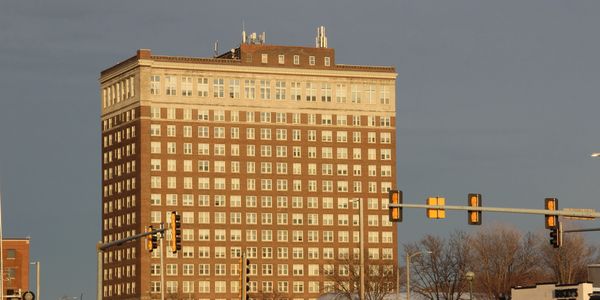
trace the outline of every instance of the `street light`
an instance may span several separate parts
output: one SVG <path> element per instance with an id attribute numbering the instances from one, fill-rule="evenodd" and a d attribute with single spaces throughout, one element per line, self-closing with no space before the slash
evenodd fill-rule
<path id="1" fill-rule="evenodd" d="M 30 262 L 31 265 L 35 265 L 36 267 L 36 299 L 39 300 L 40 298 L 40 262 L 38 261 L 34 262 Z"/>
<path id="2" fill-rule="evenodd" d="M 361 198 L 357 198 L 349 201 L 353 202 L 357 202 L 359 205 L 359 214 L 360 236 L 359 241 L 360 253 L 359 251 L 360 257 L 360 292 L 359 290 L 361 300 L 366 300 L 365 295 L 365 269 L 364 265 L 365 261 L 364 250 L 364 233 L 363 210 L 363 204 Z"/>
<path id="3" fill-rule="evenodd" d="M 469 299 L 471 300 L 473 299 L 472 290 L 472 282 L 475 276 L 475 273 L 471 271 L 467 271 L 465 275 L 466 279 L 469 283 L 469 295 L 470 295 Z"/>
<path id="4" fill-rule="evenodd" d="M 589 156 L 594 157 L 600 157 L 600 152 L 595 152 L 597 153 L 593 153 Z"/>
<path id="5" fill-rule="evenodd" d="M 429 251 L 419 251 L 421 252 L 416 252 L 412 254 L 406 253 L 406 300 L 410 300 L 410 261 L 412 257 L 423 254 L 430 254 L 433 252 Z"/>

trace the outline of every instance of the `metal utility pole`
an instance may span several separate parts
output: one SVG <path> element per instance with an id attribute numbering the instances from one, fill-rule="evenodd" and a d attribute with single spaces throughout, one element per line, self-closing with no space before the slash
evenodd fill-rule
<path id="1" fill-rule="evenodd" d="M 356 198 L 349 201 L 353 203 L 358 203 L 359 209 L 359 234 L 360 236 L 359 241 L 360 267 L 360 271 L 359 276 L 360 274 L 359 298 L 361 300 L 366 300 L 366 295 L 365 290 L 366 286 L 365 281 L 365 264 L 364 241 L 364 224 L 363 207 L 362 198 Z"/>
<path id="2" fill-rule="evenodd" d="M 407 253 L 406 254 L 406 300 L 410 300 L 410 260 L 411 256 Z"/>
<path id="3" fill-rule="evenodd" d="M 412 257 L 423 254 L 423 253 L 427 254 L 431 254 L 433 252 L 429 251 L 421 251 L 412 254 L 406 253 L 406 291 L 407 295 L 406 296 L 406 300 L 410 300 L 410 261 Z"/>
<path id="4" fill-rule="evenodd" d="M 40 262 L 38 261 L 34 262 L 30 262 L 31 265 L 35 265 L 36 267 L 36 293 L 35 298 L 38 300 L 40 299 Z"/>
<path id="5" fill-rule="evenodd" d="M 396 267 L 396 287 L 397 299 L 400 299 L 400 270 L 399 261 L 398 264 Z"/>
<path id="6" fill-rule="evenodd" d="M 163 239 L 164 241 L 164 230 L 161 234 L 160 243 L 160 265 L 161 270 L 160 274 L 161 282 L 161 300 L 165 300 L 165 286 L 164 275 L 165 271 L 164 266 L 164 257 L 165 253 L 164 244 Z M 163 225 L 162 223 L 160 229 L 163 229 Z"/>
<path id="7" fill-rule="evenodd" d="M 366 296 L 365 291 L 366 287 L 365 276 L 365 264 L 364 233 L 364 221 L 362 197 L 358 199 L 359 207 L 359 211 L 360 239 L 359 238 L 360 243 L 360 298 L 362 300 L 366 300 Z"/>

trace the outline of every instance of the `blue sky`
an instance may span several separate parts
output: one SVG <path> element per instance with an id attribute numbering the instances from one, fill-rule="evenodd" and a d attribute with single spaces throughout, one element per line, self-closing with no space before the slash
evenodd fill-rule
<path id="1" fill-rule="evenodd" d="M 101 70 L 133 55 L 138 48 L 150 48 L 156 54 L 210 57 L 216 39 L 224 50 L 239 45 L 242 20 L 248 31 L 267 32 L 267 43 L 313 46 L 317 26 L 326 25 L 330 46 L 336 49 L 337 63 L 396 66 L 397 74 L 398 187 L 404 191 L 406 203 L 424 203 L 427 196 L 445 195 L 448 204 L 465 204 L 468 192 L 479 192 L 487 206 L 541 208 L 545 197 L 558 196 L 561 207 L 599 208 L 600 160 L 590 158 L 589 153 L 600 151 L 599 117 L 600 105 L 600 41 L 598 37 L 600 1 L 516 0 L 319 1 L 149 1 L 23 1 L 9 0 L 0 2 L 0 178 L 3 197 L 4 236 L 31 236 L 32 260 L 42 261 L 42 298 L 55 299 L 64 295 L 90 298 L 95 296 L 95 244 L 100 234 L 100 103 L 98 79 Z M 414 241 L 424 234 L 444 235 L 455 229 L 474 230 L 466 225 L 466 213 L 450 212 L 446 220 L 426 220 L 424 211 L 407 211 L 399 230 L 401 243 Z M 517 215 L 483 214 L 484 224 L 511 223 L 522 230 L 543 231 L 543 217 Z M 593 243 L 599 240 L 597 233 L 588 235 Z M 593 221 L 578 226 L 593 226 Z"/>

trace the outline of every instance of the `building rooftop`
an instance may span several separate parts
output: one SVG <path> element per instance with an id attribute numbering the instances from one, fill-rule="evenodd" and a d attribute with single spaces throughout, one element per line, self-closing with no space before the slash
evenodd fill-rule
<path id="1" fill-rule="evenodd" d="M 168 56 L 152 54 L 151 49 L 141 49 L 137 51 L 136 55 L 102 71 L 101 76 L 124 65 L 140 60 L 149 60 L 161 62 L 200 64 L 213 64 L 281 68 L 296 68 L 322 70 L 374 72 L 395 73 L 395 68 L 391 66 L 378 66 L 356 65 L 337 64 L 335 58 L 335 49 L 327 47 L 327 40 L 324 34 L 324 28 L 319 27 L 315 47 L 297 46 L 266 44 L 264 38 L 264 32 L 257 40 L 255 33 L 251 34 L 249 39 L 243 31 L 242 42 L 239 46 L 221 54 L 217 54 L 217 46 L 215 45 L 215 57 Z"/>

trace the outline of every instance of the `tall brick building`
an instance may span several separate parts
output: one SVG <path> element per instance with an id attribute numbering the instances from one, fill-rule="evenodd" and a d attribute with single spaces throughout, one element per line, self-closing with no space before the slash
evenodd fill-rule
<path id="1" fill-rule="evenodd" d="M 238 48 L 212 58 L 155 55 L 149 50 L 139 50 L 136 55 L 101 72 L 102 180 L 102 239 L 106 242 L 143 232 L 146 226 L 168 221 L 171 210 L 182 215 L 183 249 L 175 255 L 167 250 L 164 269 L 160 267 L 159 250 L 149 254 L 142 242 L 128 244 L 103 253 L 103 294 L 105 299 L 157 299 L 163 287 L 168 298 L 201 299 L 237 299 L 239 287 L 239 257 L 244 251 L 251 261 L 251 297 L 258 298 L 314 299 L 332 287 L 327 274 L 334 272 L 344 275 L 348 270 L 332 268 L 333 262 L 359 256 L 359 202 L 363 205 L 365 213 L 365 253 L 370 259 L 381 261 L 391 269 L 397 261 L 396 230 L 388 220 L 387 191 L 396 185 L 395 101 L 395 69 L 391 67 L 343 65 L 336 63 L 334 50 L 318 39 L 316 47 L 266 45 L 263 40 L 245 36 Z M 160 272 L 165 274 L 165 287 L 161 286 Z"/>

